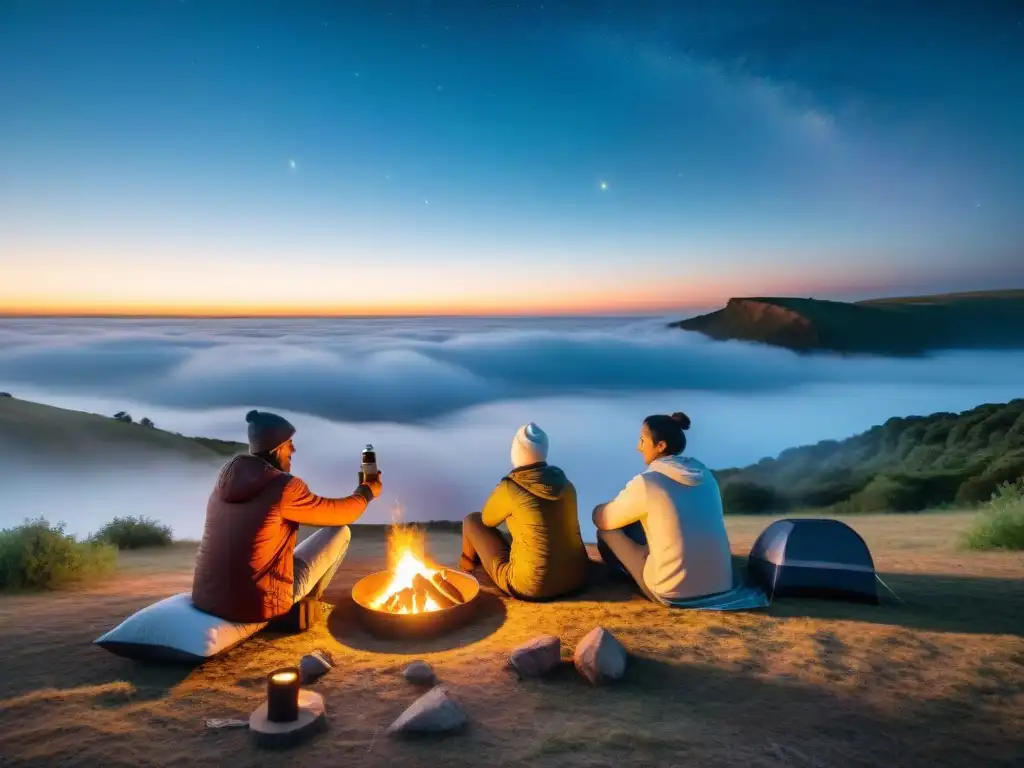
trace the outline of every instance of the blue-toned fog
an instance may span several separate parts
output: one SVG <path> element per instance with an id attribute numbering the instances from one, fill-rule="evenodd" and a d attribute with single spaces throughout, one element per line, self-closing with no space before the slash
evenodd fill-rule
<path id="1" fill-rule="evenodd" d="M 1024 353 L 951 352 L 913 360 L 800 356 L 781 350 L 736 343 L 713 343 L 697 335 L 664 328 L 665 318 L 389 319 L 362 320 L 111 320 L 25 319 L 0 321 L 0 389 L 24 399 L 105 414 L 123 410 L 153 419 L 159 427 L 186 434 L 245 440 L 244 412 L 253 407 L 283 412 L 298 426 L 294 470 L 323 495 L 343 495 L 352 490 L 360 449 L 369 441 L 377 447 L 386 487 L 363 520 L 387 522 L 398 504 L 408 520 L 454 519 L 478 507 L 509 465 L 509 442 L 518 425 L 533 419 L 551 435 L 550 461 L 563 467 L 578 488 L 585 533 L 590 533 L 589 509 L 615 493 L 642 466 L 634 448 L 641 419 L 651 413 L 685 410 L 693 420 L 688 453 L 717 468 L 747 464 L 791 446 L 852 435 L 894 416 L 960 410 L 1021 395 Z M 0 527 L 37 515 L 66 520 L 70 530 L 85 534 L 118 514 L 147 514 L 170 524 L 179 537 L 198 537 L 217 464 L 199 468 L 173 460 L 130 472 L 97 455 L 95 462 L 72 468 L 21 455 L 0 485 Z"/>

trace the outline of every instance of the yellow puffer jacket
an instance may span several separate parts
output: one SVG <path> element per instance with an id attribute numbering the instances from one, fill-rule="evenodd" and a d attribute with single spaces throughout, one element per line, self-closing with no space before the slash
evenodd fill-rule
<path id="1" fill-rule="evenodd" d="M 481 513 L 484 524 L 494 528 L 505 522 L 512 537 L 510 560 L 498 567 L 495 579 L 499 587 L 514 595 L 530 599 L 548 599 L 582 588 L 586 582 L 588 570 L 588 558 L 582 539 L 578 517 L 576 489 L 559 468 L 542 463 L 515 469 L 500 482 L 487 501 Z"/>

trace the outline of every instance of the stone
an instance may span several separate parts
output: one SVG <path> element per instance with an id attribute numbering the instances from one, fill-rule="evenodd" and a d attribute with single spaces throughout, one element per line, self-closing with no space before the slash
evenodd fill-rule
<path id="1" fill-rule="evenodd" d="M 418 734 L 440 734 L 458 731 L 466 725 L 468 718 L 463 708 L 450 698 L 445 686 L 437 686 L 413 702 L 386 730 L 389 735 L 398 736 Z"/>
<path id="2" fill-rule="evenodd" d="M 298 700 L 299 711 L 297 720 L 289 723 L 278 723 L 267 720 L 267 705 L 265 701 L 253 712 L 249 719 L 249 731 L 257 745 L 264 748 L 274 749 L 291 747 L 302 743 L 314 735 L 327 729 L 326 713 L 323 697 L 318 693 L 300 688 Z"/>
<path id="3" fill-rule="evenodd" d="M 625 673 L 627 658 L 626 651 L 612 633 L 602 627 L 596 627 L 580 640 L 576 647 L 574 655 L 574 663 L 580 674 L 593 684 L 598 685 L 613 682 L 622 678 Z"/>
<path id="4" fill-rule="evenodd" d="M 549 635 L 542 635 L 514 649 L 509 656 L 509 663 L 521 677 L 538 677 L 550 672 L 561 664 L 561 641 L 557 636 Z"/>
<path id="5" fill-rule="evenodd" d="M 409 664 L 403 671 L 403 675 L 407 681 L 415 685 L 432 686 L 436 681 L 436 676 L 430 665 L 423 661 L 418 660 Z"/>
<path id="6" fill-rule="evenodd" d="M 302 657 L 299 664 L 300 678 L 302 684 L 308 684 L 314 682 L 331 669 L 333 667 L 331 657 L 327 653 L 320 651 L 315 651 Z"/>

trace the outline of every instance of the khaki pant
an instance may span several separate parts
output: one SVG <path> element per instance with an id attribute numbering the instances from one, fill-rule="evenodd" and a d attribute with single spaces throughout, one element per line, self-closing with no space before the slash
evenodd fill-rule
<path id="1" fill-rule="evenodd" d="M 297 602 L 305 598 L 320 599 L 344 558 L 347 552 L 351 539 L 351 529 L 347 526 L 320 529 L 296 546 L 294 553 L 293 578 L 293 601 Z"/>

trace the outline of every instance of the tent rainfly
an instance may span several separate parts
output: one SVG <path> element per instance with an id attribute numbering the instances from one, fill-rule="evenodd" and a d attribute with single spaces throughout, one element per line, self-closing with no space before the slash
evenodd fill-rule
<path id="1" fill-rule="evenodd" d="M 869 549 L 859 534 L 842 522 L 829 519 L 783 519 L 771 523 L 756 540 L 749 555 L 748 573 L 771 599 L 785 596 L 836 598 L 875 604 L 879 602 L 876 586 L 877 576 Z"/>

